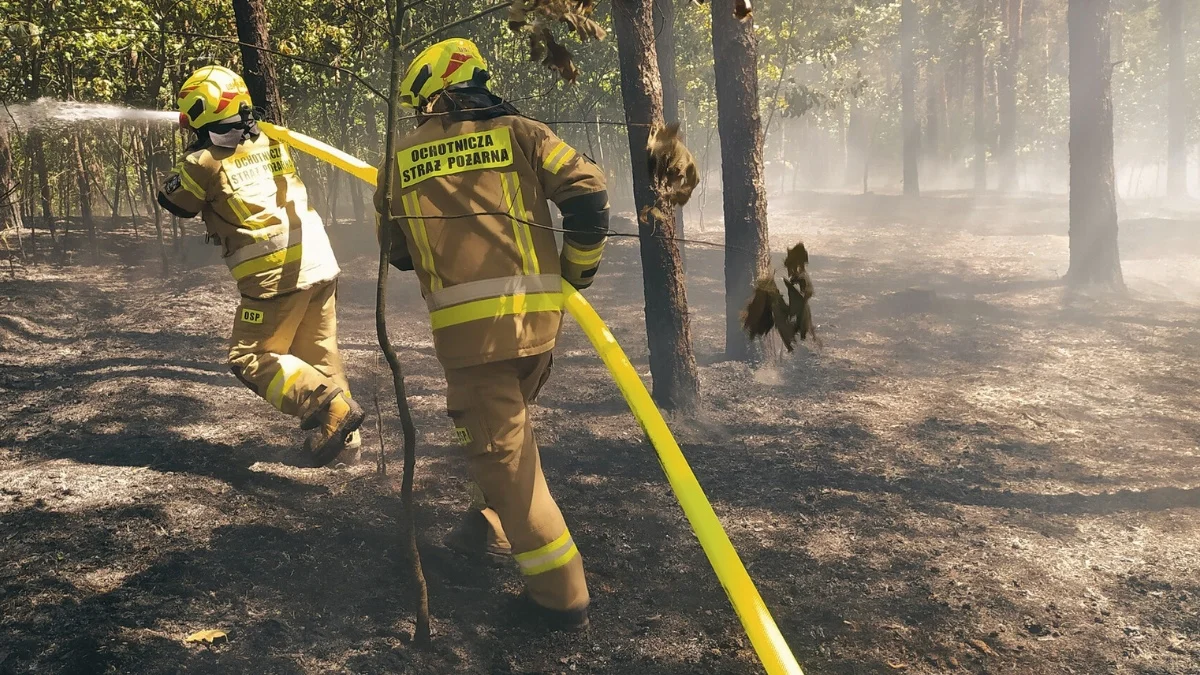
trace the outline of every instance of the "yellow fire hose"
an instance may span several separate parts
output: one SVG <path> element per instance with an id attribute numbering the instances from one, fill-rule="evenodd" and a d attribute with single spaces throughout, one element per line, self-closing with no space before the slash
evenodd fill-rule
<path id="1" fill-rule="evenodd" d="M 615 338 L 588 301 L 564 280 L 563 285 L 564 307 L 576 320 L 610 372 L 637 420 L 649 438 L 672 488 L 718 578 L 727 594 L 768 675 L 804 675 L 801 668 L 779 630 L 655 403 Z M 377 169 L 359 159 L 309 137 L 279 126 L 260 122 L 259 127 L 268 136 L 340 168 L 373 185 L 377 184 Z"/>

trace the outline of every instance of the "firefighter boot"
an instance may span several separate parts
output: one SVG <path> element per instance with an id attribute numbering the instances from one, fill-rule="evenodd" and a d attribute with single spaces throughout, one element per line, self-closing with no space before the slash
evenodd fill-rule
<path id="1" fill-rule="evenodd" d="M 358 464 L 361 459 L 361 451 L 362 445 L 361 434 L 360 430 L 356 430 L 347 437 L 344 448 L 334 460 L 334 464 L 343 464 L 347 466 L 353 466 Z"/>
<path id="2" fill-rule="evenodd" d="M 590 625 L 588 606 L 571 610 L 556 610 L 545 607 L 537 603 L 526 593 L 522 593 L 512 604 L 512 612 L 518 620 L 536 627 L 553 632 L 578 632 L 587 630 Z"/>
<path id="3" fill-rule="evenodd" d="M 335 459 L 345 448 L 349 436 L 358 429 L 365 417 L 365 413 L 356 402 L 339 392 L 328 400 L 324 406 L 312 415 L 316 424 L 315 429 L 306 440 L 305 449 L 311 459 L 314 466 L 325 466 Z"/>
<path id="4" fill-rule="evenodd" d="M 504 563 L 511 554 L 511 546 L 504 534 L 497 514 L 490 509 L 477 510 L 473 509 L 464 514 L 463 518 L 444 540 L 444 544 L 450 549 L 468 556 L 475 557 L 484 556 L 490 563 L 498 565 Z"/>

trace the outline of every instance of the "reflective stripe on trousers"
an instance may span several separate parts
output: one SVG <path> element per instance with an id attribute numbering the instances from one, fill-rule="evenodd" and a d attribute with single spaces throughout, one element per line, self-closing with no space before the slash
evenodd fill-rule
<path id="1" fill-rule="evenodd" d="M 514 557 L 517 561 L 524 576 L 536 576 L 565 566 L 575 557 L 579 555 L 579 551 L 568 530 L 564 529 L 563 534 L 548 544 L 532 551 L 521 553 L 514 553 Z"/>

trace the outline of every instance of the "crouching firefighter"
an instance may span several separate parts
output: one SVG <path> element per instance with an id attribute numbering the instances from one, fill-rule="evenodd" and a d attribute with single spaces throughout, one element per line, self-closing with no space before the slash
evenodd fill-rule
<path id="1" fill-rule="evenodd" d="M 184 82 L 177 99 L 181 126 L 194 130 L 197 140 L 167 178 L 157 197 L 166 210 L 184 219 L 202 215 L 209 239 L 223 248 L 223 257 L 238 285 L 242 299 L 235 315 L 228 359 L 233 373 L 248 387 L 284 413 L 298 417 L 302 429 L 310 431 L 304 447 L 314 465 L 323 466 L 362 443 L 357 434 L 365 413 L 351 398 L 337 344 L 335 302 L 339 268 L 320 217 L 308 206 L 306 192 L 287 147 L 260 133 L 253 116 L 251 98 L 242 77 L 227 68 L 206 65 Z"/>
<path id="2" fill-rule="evenodd" d="M 602 171 L 541 123 L 525 117 L 487 88 L 487 64 L 471 40 L 451 39 L 428 48 L 411 63 L 401 85 L 402 104 L 417 110 L 418 128 L 398 142 L 391 214 L 381 214 L 384 225 L 391 228 L 390 261 L 400 270 L 415 270 L 430 313 L 435 350 L 447 380 L 447 408 L 457 440 L 464 448 L 477 501 L 447 542 L 453 548 L 513 554 L 525 579 L 524 607 L 553 629 L 585 628 L 589 598 L 581 556 L 543 476 L 529 406 L 549 376 L 553 349 L 560 329 L 563 277 L 580 290 L 590 285 L 599 265 L 607 237 L 609 204 Z M 555 202 L 563 217 L 564 245 L 558 250 L 547 200 Z"/>

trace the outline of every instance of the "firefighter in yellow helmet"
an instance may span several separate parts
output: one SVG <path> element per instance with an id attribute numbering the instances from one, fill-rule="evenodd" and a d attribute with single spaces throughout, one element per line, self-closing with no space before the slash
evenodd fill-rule
<path id="1" fill-rule="evenodd" d="M 251 98 L 242 78 L 229 69 L 214 65 L 201 68 L 182 85 L 178 99 L 181 126 L 194 130 L 197 139 L 163 184 L 157 199 L 164 208 L 181 218 L 203 217 L 208 239 L 219 245 L 240 291 L 241 301 L 234 318 L 229 359 L 232 371 L 245 385 L 284 413 L 298 417 L 302 429 L 310 431 L 304 447 L 314 465 L 323 466 L 360 443 L 357 430 L 365 414 L 351 398 L 337 344 L 335 304 L 339 268 L 319 215 L 312 209 L 288 148 L 260 134 L 253 116 Z"/>
<path id="2" fill-rule="evenodd" d="M 477 497 L 475 506 L 447 541 L 453 548 L 511 554 L 524 574 L 527 606 L 554 629 L 585 628 L 589 598 L 581 556 L 543 476 L 528 406 L 549 376 L 553 349 L 560 329 L 563 277 L 580 290 L 590 285 L 600 263 L 608 227 L 608 198 L 602 171 L 539 122 L 526 118 L 487 88 L 487 64 L 471 41 L 453 38 L 426 49 L 410 65 L 401 85 L 402 103 L 418 111 L 418 128 L 398 142 L 391 214 L 382 214 L 385 226 L 392 228 L 390 259 L 401 270 L 415 270 L 431 316 L 435 350 L 447 379 L 447 408 L 457 440 L 464 448 Z M 547 200 L 555 202 L 563 217 L 564 245 L 557 247 Z"/>

